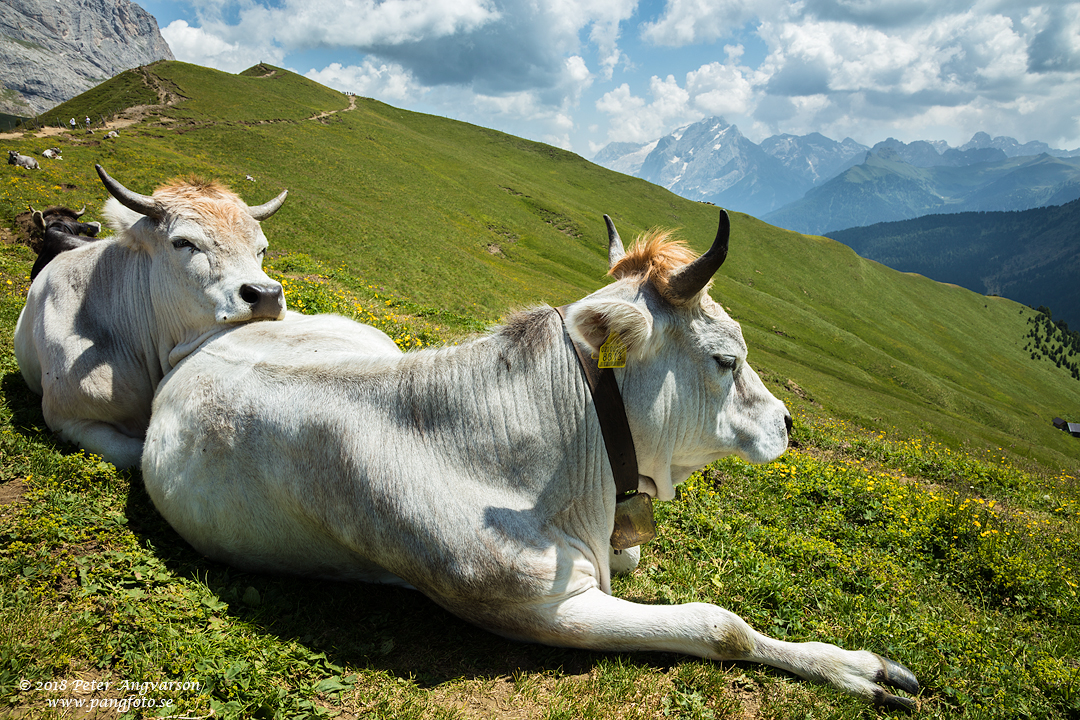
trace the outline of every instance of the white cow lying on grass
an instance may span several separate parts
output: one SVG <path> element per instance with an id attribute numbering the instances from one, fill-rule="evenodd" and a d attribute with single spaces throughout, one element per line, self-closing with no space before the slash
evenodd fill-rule
<path id="1" fill-rule="evenodd" d="M 42 411 L 47 425 L 66 440 L 99 455 L 119 467 L 138 465 L 156 385 L 176 364 L 212 334 L 241 322 L 284 317 L 285 303 L 281 285 L 264 274 L 261 265 L 267 242 L 258 222 L 271 216 L 284 202 L 286 191 L 266 204 L 250 208 L 236 195 L 216 182 L 178 181 L 159 188 L 149 197 L 125 189 L 97 165 L 97 171 L 111 196 L 102 211 L 115 235 L 59 254 L 34 279 L 15 331 L 15 353 L 28 387 L 42 396 Z"/>
<path id="2" fill-rule="evenodd" d="M 611 539 L 617 497 L 600 425 L 573 345 L 593 353 L 615 332 L 627 349 L 625 367 L 615 371 L 636 450 L 639 490 L 670 501 L 677 485 L 704 464 L 733 453 L 751 462 L 770 462 L 786 450 L 791 417 L 748 365 L 741 329 L 705 291 L 727 252 L 727 214 L 712 249 L 696 261 L 684 247 L 660 238 L 639 245 L 626 255 L 611 225 L 612 284 L 569 306 L 564 320 L 548 306 L 519 313 L 491 334 L 455 347 L 396 354 L 372 342 L 350 350 L 323 336 L 322 319 L 245 325 L 216 336 L 176 367 L 160 384 L 141 465 L 148 493 L 166 520 L 201 553 L 244 569 L 410 585 L 461 617 L 509 638 L 608 651 L 647 650 L 683 652 L 713 659 L 765 662 L 889 707 L 911 709 L 914 701 L 888 693 L 883 684 L 917 693 L 919 683 L 905 667 L 870 652 L 844 650 L 829 644 L 783 642 L 757 633 L 735 614 L 711 604 L 642 605 L 610 597 Z"/>

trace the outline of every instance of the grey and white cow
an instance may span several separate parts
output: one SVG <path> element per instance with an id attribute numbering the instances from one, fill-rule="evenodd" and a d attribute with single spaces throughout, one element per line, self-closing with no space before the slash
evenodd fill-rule
<path id="1" fill-rule="evenodd" d="M 271 216 L 285 200 L 286 192 L 258 207 L 248 207 L 238 196 L 217 182 L 179 181 L 159 187 L 150 197 L 128 190 L 97 166 L 98 173 L 111 196 L 102 213 L 116 234 L 58 253 L 33 281 L 14 333 L 15 354 L 28 387 L 42 396 L 42 411 L 47 425 L 62 438 L 99 455 L 120 467 L 138 465 L 155 390 L 160 379 L 206 338 L 240 322 L 283 318 L 286 305 L 281 285 L 264 274 L 261 262 L 268 243 L 258 222 Z"/>
<path id="2" fill-rule="evenodd" d="M 409 585 L 468 621 L 513 639 L 610 651 L 649 650 L 683 652 L 712 659 L 764 662 L 890 707 L 911 709 L 915 702 L 887 691 L 885 685 L 916 693 L 919 683 L 905 667 L 867 651 L 848 651 L 829 644 L 785 642 L 760 634 L 732 612 L 710 604 L 642 605 L 610 596 L 616 492 L 600 426 L 573 344 L 592 354 L 615 332 L 627 348 L 625 367 L 615 371 L 637 455 L 639 491 L 671 501 L 677 484 L 711 461 L 732 453 L 754 463 L 771 461 L 786 451 L 790 416 L 750 367 L 741 329 L 708 294 L 709 281 L 727 253 L 727 214 L 711 250 L 697 260 L 681 245 L 656 237 L 626 252 L 611 224 L 610 254 L 615 282 L 568 306 L 564 320 L 549 306 L 518 313 L 493 333 L 458 346 L 398 354 L 375 341 L 344 344 L 323 330 L 323 319 L 245 325 L 216 336 L 177 366 L 159 386 L 141 465 L 148 493 L 169 523 L 201 553 L 244 569 Z"/>
<path id="3" fill-rule="evenodd" d="M 17 151 L 9 150 L 8 164 L 27 169 L 40 169 L 38 162 L 33 157 L 21 154 Z"/>

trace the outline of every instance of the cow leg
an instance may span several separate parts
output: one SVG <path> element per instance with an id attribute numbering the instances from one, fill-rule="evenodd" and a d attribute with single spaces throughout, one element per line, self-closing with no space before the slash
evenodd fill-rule
<path id="1" fill-rule="evenodd" d="M 911 699 L 894 695 L 881 686 L 891 686 L 914 694 L 920 690 L 915 675 L 901 665 L 868 651 L 847 651 L 830 644 L 816 642 L 794 643 L 779 640 L 757 633 L 742 618 L 727 610 L 707 603 L 694 603 L 671 606 L 641 605 L 610 596 L 595 588 L 545 607 L 542 613 L 545 617 L 538 641 L 550 644 L 606 651 L 629 651 L 646 650 L 684 653 L 720 661 L 741 661 L 762 663 L 786 670 L 808 680 L 829 684 L 867 701 L 893 709 L 912 710 L 917 706 Z"/>
<path id="2" fill-rule="evenodd" d="M 639 564 L 641 548 L 637 546 L 618 551 L 609 547 L 609 565 L 611 573 L 617 575 L 631 573 Z"/>
<path id="3" fill-rule="evenodd" d="M 84 449 L 89 452 L 103 457 L 120 469 L 136 466 L 140 463 L 144 444 L 143 440 L 131 437 L 117 430 L 114 426 L 104 422 L 85 420 L 70 420 L 59 424 L 57 431 L 61 438 Z"/>

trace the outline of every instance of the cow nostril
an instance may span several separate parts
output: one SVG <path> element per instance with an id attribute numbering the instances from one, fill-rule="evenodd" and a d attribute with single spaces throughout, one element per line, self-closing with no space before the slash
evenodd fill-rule
<path id="1" fill-rule="evenodd" d="M 283 288 L 277 284 L 243 284 L 240 289 L 240 298 L 250 306 L 253 318 L 278 318 L 284 307 L 284 299 Z"/>
<path id="2" fill-rule="evenodd" d="M 253 305 L 259 302 L 263 295 L 263 289 L 255 285 L 245 284 L 240 289 L 240 296 L 243 301 Z"/>
<path id="3" fill-rule="evenodd" d="M 785 422 L 786 429 L 789 437 L 791 433 L 793 428 L 793 420 L 790 414 L 786 414 L 784 418 Z"/>

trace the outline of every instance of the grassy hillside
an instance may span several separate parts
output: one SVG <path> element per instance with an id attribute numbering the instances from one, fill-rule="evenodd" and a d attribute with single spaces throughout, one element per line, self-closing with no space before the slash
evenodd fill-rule
<path id="1" fill-rule="evenodd" d="M 827 238 L 802 236 L 735 213 L 730 255 L 712 293 L 743 325 L 755 369 L 795 413 L 797 450 L 764 469 L 729 461 L 707 469 L 661 512 L 662 533 L 637 574 L 616 586 L 618 594 L 648 602 L 716 601 L 773 634 L 868 647 L 912 666 L 928 689 L 922 705 L 928 715 L 1075 717 L 1080 707 L 1077 583 L 1080 441 L 1051 427 L 1053 416 L 1080 418 L 1080 381 L 1024 349 L 1033 311 L 1015 303 L 890 270 Z M 508 644 L 454 620 L 414 593 L 245 575 L 199 558 L 159 520 L 134 474 L 122 474 L 51 439 L 14 363 L 10 340 L 33 254 L 18 243 L 0 248 L 3 414 L 0 460 L 3 549 L 0 600 L 11 621 L 0 626 L 0 702 L 39 709 L 56 692 L 33 684 L 77 677 L 199 681 L 200 689 L 169 694 L 191 714 L 298 716 L 341 710 L 355 715 L 485 717 L 507 707 L 527 717 L 757 717 L 746 709 L 768 703 L 770 717 L 873 715 L 838 694 L 755 668 L 727 667 L 668 656 L 606 656 Z M 135 77 L 125 74 L 57 109 L 61 116 L 106 112 L 105 97 L 172 98 L 109 141 L 82 132 L 8 142 L 28 155 L 60 143 L 65 157 L 33 174 L 10 168 L 0 178 L 0 225 L 12 225 L 28 205 L 86 205 L 93 220 L 106 196 L 92 168 L 96 162 L 133 190 L 145 192 L 174 175 L 193 172 L 224 180 L 253 205 L 289 188 L 289 201 L 265 226 L 271 245 L 270 271 L 285 281 L 290 308 L 347 313 L 384 327 L 407 349 L 474 332 L 523 304 L 571 302 L 606 282 L 605 212 L 613 216 L 625 240 L 654 225 L 674 227 L 700 251 L 714 236 L 718 211 L 542 144 L 337 93 L 267 65 L 236 76 L 178 63 L 159 63 Z"/>
<path id="2" fill-rule="evenodd" d="M 9 219 L 29 202 L 83 204 L 94 213 L 106 196 L 91 168 L 96 161 L 131 187 L 146 192 L 173 175 L 194 171 L 226 180 L 251 202 L 261 202 L 287 186 L 291 197 L 268 229 L 274 250 L 307 253 L 331 267 L 346 266 L 358 284 L 379 286 L 416 303 L 491 322 L 511 308 L 535 302 L 568 302 L 603 284 L 606 267 L 602 213 L 611 214 L 626 239 L 652 226 L 677 227 L 695 248 L 704 249 L 715 233 L 716 208 L 684 200 L 644 181 L 611 172 L 564 151 L 481 128 L 409 112 L 359 97 L 352 111 L 347 98 L 289 73 L 234 76 L 176 62 L 152 66 L 161 83 L 188 100 L 162 110 L 110 142 L 79 134 L 70 137 L 62 164 L 48 164 L 40 174 L 10 175 L 0 198 L 0 213 Z M 1020 305 L 905 275 L 862 259 L 839 243 L 780 230 L 736 213 L 730 258 L 718 277 L 713 294 L 743 322 L 754 359 L 784 385 L 790 378 L 832 414 L 868 426 L 930 433 L 953 445 L 971 441 L 1060 466 L 1077 461 L 1078 444 L 1050 426 L 1054 415 L 1080 415 L 1080 385 L 1051 364 L 1032 362 L 1023 349 L 1029 311 Z M 44 138 L 23 141 L 24 153 L 53 142 Z M 70 102 L 81 109 L 93 101 L 90 93 Z M 223 98 L 249 98 L 251 103 L 226 103 Z"/>

